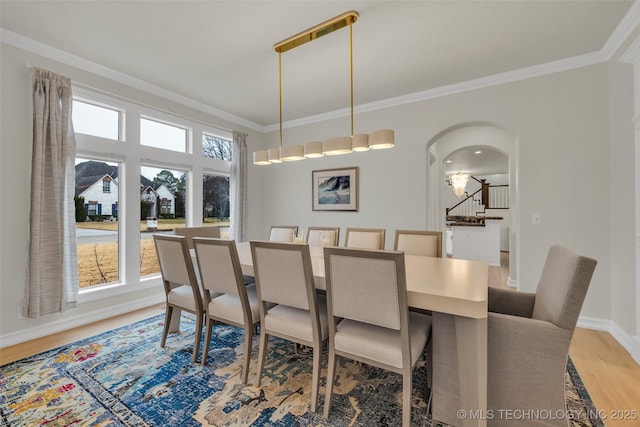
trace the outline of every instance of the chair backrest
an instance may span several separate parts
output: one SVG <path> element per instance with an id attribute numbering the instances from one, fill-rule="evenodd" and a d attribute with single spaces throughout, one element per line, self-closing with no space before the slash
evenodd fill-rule
<path id="1" fill-rule="evenodd" d="M 308 228 L 306 239 L 306 242 L 311 246 L 322 246 L 322 241 L 321 239 L 322 233 L 325 233 L 329 240 L 328 246 L 337 246 L 339 241 L 339 237 L 340 227 L 317 227 L 313 226 Z"/>
<path id="2" fill-rule="evenodd" d="M 172 288 L 170 284 L 186 285 L 192 288 L 197 307 L 202 309 L 202 302 L 199 287 L 190 253 L 187 244 L 186 237 L 182 236 L 159 234 L 153 234 L 157 256 L 166 293 L 169 293 Z"/>
<path id="3" fill-rule="evenodd" d="M 270 230 L 269 239 L 267 240 L 274 242 L 293 242 L 295 237 L 297 234 L 298 227 L 296 226 L 280 225 L 282 226 L 272 226 Z"/>
<path id="4" fill-rule="evenodd" d="M 406 290 L 406 278 L 404 254 L 400 252 L 329 247 L 324 249 L 325 273 L 326 288 L 329 311 L 334 317 L 344 318 L 397 330 L 408 327 L 408 312 Z"/>
<path id="5" fill-rule="evenodd" d="M 250 242 L 259 301 L 280 304 L 301 309 L 308 310 L 315 306 L 315 288 L 309 248 L 308 244 L 295 244 L 275 242 L 253 241 Z"/>
<path id="6" fill-rule="evenodd" d="M 434 257 L 442 257 L 442 232 L 438 231 L 406 230 L 395 230 L 394 250 L 398 251 L 402 251 L 406 254 L 410 255 L 414 255 Z"/>
<path id="7" fill-rule="evenodd" d="M 549 250 L 537 289 L 533 311 L 532 318 L 551 322 L 561 328 L 573 330 L 575 326 L 596 265 L 597 261 L 591 258 L 580 256 L 563 247 L 554 245 Z"/>
<path id="8" fill-rule="evenodd" d="M 241 290 L 245 290 L 246 293 L 242 272 L 235 241 L 231 240 L 196 237 L 193 240 L 202 286 L 205 291 L 215 292 L 228 294 L 239 295 Z"/>
<path id="9" fill-rule="evenodd" d="M 346 228 L 345 247 L 368 249 L 376 249 L 380 250 L 384 249 L 385 239 L 385 229 L 373 228 Z"/>
<path id="10" fill-rule="evenodd" d="M 180 227 L 174 229 L 174 234 L 187 237 L 187 243 L 189 250 L 194 248 L 192 240 L 193 237 L 221 238 L 220 230 L 220 226 L 205 226 L 203 227 Z"/>

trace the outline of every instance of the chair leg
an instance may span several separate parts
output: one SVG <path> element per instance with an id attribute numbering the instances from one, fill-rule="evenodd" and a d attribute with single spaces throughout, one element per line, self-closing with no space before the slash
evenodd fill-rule
<path id="1" fill-rule="evenodd" d="M 166 339 L 168 334 L 170 323 L 173 311 L 173 307 L 168 305 L 167 306 L 165 312 L 165 316 L 162 336 L 161 339 L 160 348 L 164 348 L 166 343 Z"/>
<path id="2" fill-rule="evenodd" d="M 260 337 L 259 350 L 257 370 L 257 380 L 256 385 L 260 387 L 261 381 L 262 371 L 265 357 L 268 338 L 266 331 L 262 330 Z"/>
<path id="3" fill-rule="evenodd" d="M 192 359 L 192 362 L 196 362 L 200 347 L 202 330 L 203 328 L 203 315 L 196 315 L 196 327 L 194 339 L 194 347 Z M 204 322 L 207 323 L 209 322 Z"/>
<path id="4" fill-rule="evenodd" d="M 321 344 L 313 347 L 313 365 L 312 380 L 311 403 L 311 411 L 316 413 L 318 396 L 321 364 L 322 348 Z"/>
<path id="5" fill-rule="evenodd" d="M 250 364 L 250 360 L 252 344 L 252 340 L 253 334 L 252 334 L 254 327 L 251 325 L 245 325 L 245 341 L 243 362 L 242 375 L 242 384 L 246 386 L 248 379 L 248 375 Z"/>
<path id="6" fill-rule="evenodd" d="M 206 363 L 209 348 L 212 334 L 214 325 L 214 321 L 209 321 L 212 319 L 207 318 L 208 321 L 205 322 L 205 339 L 201 361 L 201 365 L 205 365 Z"/>
<path id="7" fill-rule="evenodd" d="M 402 411 L 403 415 L 403 419 L 402 423 L 403 427 L 410 427 L 411 423 L 411 409 L 412 387 L 412 371 L 411 367 L 405 367 L 403 371 L 403 406 Z"/>
<path id="8" fill-rule="evenodd" d="M 324 405 L 323 416 L 325 419 L 328 418 L 330 410 L 332 394 L 332 390 L 335 377 L 335 368 L 336 358 L 335 351 L 334 347 L 330 343 L 329 347 L 328 362 L 326 385 L 326 391 Z"/>

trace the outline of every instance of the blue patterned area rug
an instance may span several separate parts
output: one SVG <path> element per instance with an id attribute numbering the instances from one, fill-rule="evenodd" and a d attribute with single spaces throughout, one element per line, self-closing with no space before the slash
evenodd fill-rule
<path id="1" fill-rule="evenodd" d="M 187 316 L 182 317 L 181 334 L 170 334 L 165 349 L 159 348 L 163 317 L 160 315 L 0 367 L 0 426 L 7 426 L 250 426 L 385 426 L 401 424 L 401 375 L 338 358 L 337 377 L 330 417 L 326 421 L 321 415 L 324 398 L 324 371 L 317 414 L 310 411 L 311 358 L 301 352 L 295 353 L 290 342 L 271 338 L 261 387 L 240 385 L 243 333 L 241 329 L 224 325 L 216 325 L 207 364 L 203 366 L 191 363 L 193 320 Z M 569 363 L 566 378 L 569 410 L 584 417 L 572 421 L 574 426 L 603 426 L 599 420 L 590 421 L 586 415 L 595 408 L 573 364 Z M 429 393 L 426 383 L 426 363 L 423 358 L 415 369 L 412 420 L 415 425 L 434 426 L 426 410 Z M 257 342 L 256 337 L 249 380 L 254 383 Z"/>

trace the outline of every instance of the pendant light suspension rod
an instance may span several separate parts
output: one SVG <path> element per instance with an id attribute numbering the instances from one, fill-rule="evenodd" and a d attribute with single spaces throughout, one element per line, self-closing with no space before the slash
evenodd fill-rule
<path id="1" fill-rule="evenodd" d="M 352 21 L 349 24 L 349 44 L 350 66 L 350 103 L 351 125 L 351 133 L 350 135 L 353 139 L 354 133 L 354 100 L 353 77 L 353 31 Z"/>
<path id="2" fill-rule="evenodd" d="M 282 59 L 282 53 L 278 51 L 279 81 L 279 113 L 280 119 L 279 117 L 280 124 L 279 122 L 280 134 L 280 149 L 282 149 L 283 141 L 283 118 L 282 95 L 282 63 L 281 65 Z"/>

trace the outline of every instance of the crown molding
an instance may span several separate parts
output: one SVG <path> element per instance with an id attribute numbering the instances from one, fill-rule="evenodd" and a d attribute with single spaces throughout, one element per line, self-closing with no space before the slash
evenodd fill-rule
<path id="1" fill-rule="evenodd" d="M 354 106 L 354 113 L 363 113 L 437 98 L 522 80 L 593 65 L 607 61 L 606 56 L 600 51 L 515 70 L 454 84 L 439 87 L 406 95 L 390 98 L 383 100 Z M 350 115 L 350 108 L 346 108 L 320 114 L 283 122 L 283 128 L 291 128 L 343 117 Z M 265 126 L 267 132 L 279 130 L 279 123 Z"/>
<path id="2" fill-rule="evenodd" d="M 77 56 L 2 28 L 0 28 L 0 41 L 15 47 L 64 64 L 137 89 L 215 116 L 259 132 L 265 132 L 264 126 L 226 112 L 179 94 L 107 67 L 100 65 Z"/>
<path id="3" fill-rule="evenodd" d="M 629 63 L 635 65 L 640 65 L 640 37 L 634 41 L 624 53 L 620 56 L 620 61 L 624 63 Z"/>
<path id="4" fill-rule="evenodd" d="M 621 21 L 602 48 L 600 52 L 604 54 L 607 60 L 611 59 L 614 54 L 618 50 L 631 34 L 640 24 L 640 0 L 635 0 Z"/>

